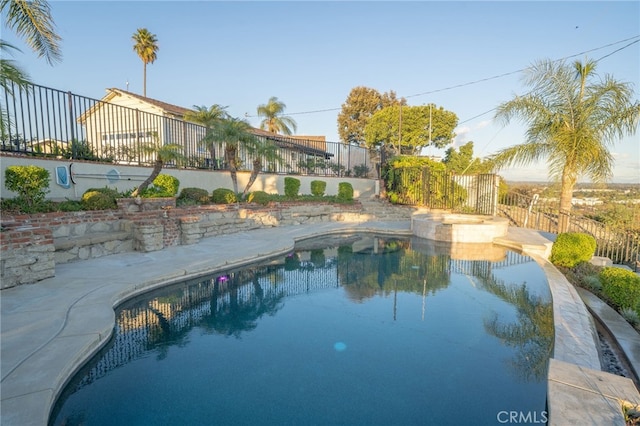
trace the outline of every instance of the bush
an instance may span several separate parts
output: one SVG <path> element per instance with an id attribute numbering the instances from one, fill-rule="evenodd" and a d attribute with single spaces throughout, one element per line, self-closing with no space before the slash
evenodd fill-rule
<path id="1" fill-rule="evenodd" d="M 232 190 L 224 188 L 217 188 L 212 192 L 211 199 L 214 203 L 219 204 L 229 204 L 237 202 L 238 200 L 237 196 Z"/>
<path id="2" fill-rule="evenodd" d="M 640 277 L 631 271 L 625 269 L 614 267 L 604 267 L 600 274 L 600 279 L 602 283 L 603 291 L 605 295 L 610 301 L 621 309 L 628 308 L 634 309 L 640 305 Z"/>
<path id="3" fill-rule="evenodd" d="M 313 180 L 315 181 L 311 181 L 310 188 L 311 186 L 311 194 L 315 196 L 320 197 L 324 196 L 326 188 L 327 183 L 325 181 Z"/>
<path id="4" fill-rule="evenodd" d="M 210 200 L 208 191 L 200 188 L 188 187 L 181 190 L 180 194 L 177 198 L 176 203 L 180 205 L 192 205 L 207 204 Z"/>
<path id="5" fill-rule="evenodd" d="M 113 209 L 117 207 L 116 203 L 115 198 L 110 195 L 106 193 L 94 190 L 87 190 L 83 195 L 81 199 L 82 205 L 85 210 L 102 210 Z"/>
<path id="6" fill-rule="evenodd" d="M 353 187 L 349 182 L 340 182 L 338 185 L 338 190 L 337 199 L 340 201 L 352 201 L 354 192 Z"/>
<path id="7" fill-rule="evenodd" d="M 70 200 L 66 200 L 57 204 L 57 209 L 62 212 L 69 212 L 80 211 L 84 209 L 83 203 L 80 201 Z"/>
<path id="8" fill-rule="evenodd" d="M 153 186 L 161 190 L 160 192 L 166 193 L 170 197 L 177 196 L 180 182 L 176 177 L 170 175 L 164 174 L 160 174 L 153 180 Z"/>
<path id="9" fill-rule="evenodd" d="M 285 177 L 284 180 L 285 189 L 284 187 L 285 195 L 290 198 L 295 198 L 298 196 L 301 183 L 299 179 L 291 177 Z"/>
<path id="10" fill-rule="evenodd" d="M 582 262 L 587 262 L 593 257 L 596 247 L 596 242 L 595 238 L 587 234 L 579 233 L 561 233 L 557 238 L 552 247 L 551 255 L 549 260 L 555 265 L 571 268 Z"/>
<path id="11" fill-rule="evenodd" d="M 370 169 L 364 164 L 360 164 L 362 165 L 358 165 L 354 166 L 354 173 L 355 177 L 367 177 L 369 173 Z"/>
<path id="12" fill-rule="evenodd" d="M 262 205 L 267 205 L 271 200 L 271 196 L 267 193 L 263 191 L 255 191 L 250 193 L 247 199 L 248 203 L 254 203 Z"/>
<path id="13" fill-rule="evenodd" d="M 8 166 L 5 171 L 5 186 L 10 190 L 19 194 L 17 198 L 20 204 L 24 204 L 25 213 L 37 211 L 38 205 L 44 203 L 46 194 L 49 192 L 50 174 L 46 169 L 36 166 Z"/>

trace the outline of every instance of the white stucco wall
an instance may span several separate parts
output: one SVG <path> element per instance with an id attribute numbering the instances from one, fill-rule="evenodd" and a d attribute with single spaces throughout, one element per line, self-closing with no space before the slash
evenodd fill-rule
<path id="1" fill-rule="evenodd" d="M 41 159 L 24 157 L 0 156 L 0 197 L 5 198 L 13 198 L 16 194 L 5 188 L 5 169 L 12 165 L 33 165 L 42 167 L 49 171 L 51 176 L 50 191 L 47 198 L 54 200 L 78 200 L 87 189 L 106 186 L 121 191 L 125 191 L 136 187 L 151 174 L 151 167 L 140 167 L 66 160 Z M 284 177 L 290 176 L 301 180 L 300 194 L 311 194 L 310 183 L 314 180 L 327 181 L 326 195 L 336 195 L 338 191 L 338 183 L 343 182 L 350 182 L 354 189 L 354 198 L 361 198 L 373 197 L 378 194 L 378 188 L 377 181 L 372 179 L 327 177 L 292 175 L 260 174 L 251 188 L 252 191 L 262 190 L 266 192 L 284 194 Z M 205 189 L 210 192 L 214 189 L 222 187 L 232 189 L 232 182 L 228 172 L 220 171 L 163 169 L 162 173 L 174 176 L 180 180 L 180 188 L 195 187 Z M 56 184 L 56 170 L 58 166 L 70 167 L 74 182 L 69 189 Z M 243 190 L 249 178 L 249 172 L 238 172 L 239 191 Z M 120 177 L 117 181 L 109 181 L 107 174 L 115 169 Z"/>

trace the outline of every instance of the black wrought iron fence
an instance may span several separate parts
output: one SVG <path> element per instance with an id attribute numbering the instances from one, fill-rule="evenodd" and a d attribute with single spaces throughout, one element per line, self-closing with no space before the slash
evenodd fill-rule
<path id="1" fill-rule="evenodd" d="M 593 236 L 597 241 L 596 255 L 610 258 L 614 263 L 630 265 L 636 272 L 640 266 L 640 230 L 618 226 L 610 226 L 602 222 L 594 220 L 578 214 L 572 214 L 569 218 L 569 227 L 568 232 L 582 232 Z M 559 204 L 557 200 L 551 200 L 543 199 L 536 195 L 530 197 L 516 193 L 508 193 L 501 196 L 498 205 L 498 215 L 509 219 L 512 224 L 519 227 L 534 229 L 557 234 L 559 230 L 558 226 Z"/>
<path id="2" fill-rule="evenodd" d="M 455 212 L 485 214 L 492 215 L 496 213 L 498 192 L 498 176 L 493 174 L 461 175 L 444 171 L 435 171 L 428 168 L 399 168 L 391 169 L 385 179 L 389 198 L 394 202 L 404 204 L 451 210 Z"/>
<path id="3" fill-rule="evenodd" d="M 201 143 L 208 130 L 203 126 L 183 120 L 181 114 L 171 113 L 158 114 L 37 85 L 29 85 L 26 89 L 11 85 L 9 91 L 3 90 L 0 101 L 1 113 L 1 151 L 41 156 L 50 156 L 134 165 L 150 165 L 155 157 L 143 148 L 154 141 L 156 137 L 164 144 L 177 144 L 182 146 L 185 160 L 172 166 L 187 168 L 212 169 L 225 169 L 224 155 L 225 143 L 207 148 Z M 277 147 L 278 161 L 262 158 L 264 172 L 326 176 L 378 177 L 379 163 L 379 153 L 361 147 L 337 142 L 266 134 L 257 130 L 257 137 L 263 143 L 272 143 Z M 238 153 L 243 169 L 247 170 L 252 167 L 254 155 L 241 148 Z"/>

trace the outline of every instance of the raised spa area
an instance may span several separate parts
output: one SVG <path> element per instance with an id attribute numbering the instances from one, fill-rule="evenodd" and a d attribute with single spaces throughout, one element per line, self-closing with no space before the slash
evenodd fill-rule
<path id="1" fill-rule="evenodd" d="M 160 288 L 126 301 L 117 308 L 113 338 L 71 379 L 59 397 L 50 418 L 50 425 L 337 425 L 494 425 L 502 412 L 517 410 L 546 423 L 547 375 L 554 342 L 554 326 L 550 289 L 544 272 L 532 258 L 491 244 L 475 245 L 491 257 L 465 258 L 454 244 L 423 236 L 445 232 L 425 225 L 436 220 L 416 217 L 412 226 L 419 236 L 394 236 L 370 233 L 347 233 L 298 241 L 293 251 L 264 261 Z M 442 216 L 440 225 L 455 230 L 466 222 Z"/>

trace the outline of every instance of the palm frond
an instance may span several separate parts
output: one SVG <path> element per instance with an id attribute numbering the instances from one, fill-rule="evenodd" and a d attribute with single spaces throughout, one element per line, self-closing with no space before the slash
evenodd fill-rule
<path id="1" fill-rule="evenodd" d="M 24 39 L 28 46 L 37 53 L 39 57 L 44 57 L 48 63 L 52 65 L 57 62 L 61 61 L 62 55 L 60 48 L 61 37 L 55 32 L 55 28 L 49 5 L 45 0 L 1 0 L 0 5 L 0 10 L 5 12 L 5 25 L 9 28 L 15 31 L 18 36 Z"/>

